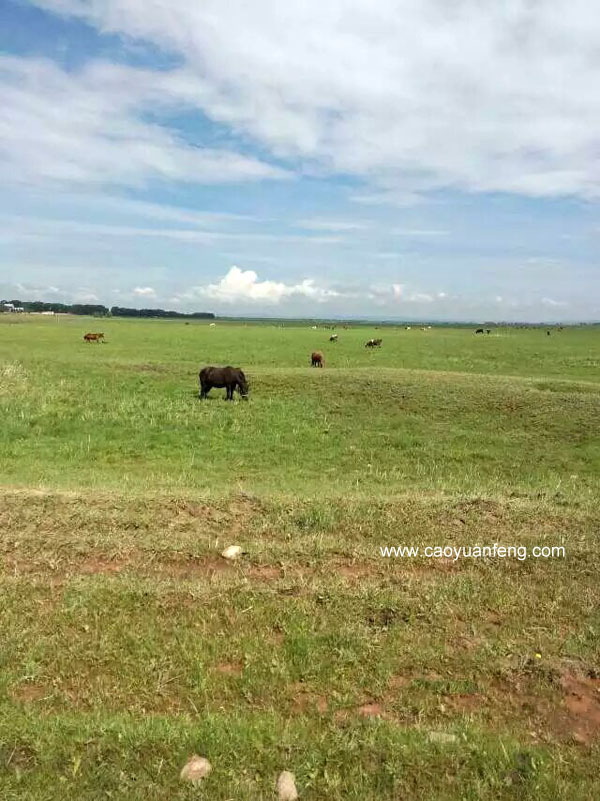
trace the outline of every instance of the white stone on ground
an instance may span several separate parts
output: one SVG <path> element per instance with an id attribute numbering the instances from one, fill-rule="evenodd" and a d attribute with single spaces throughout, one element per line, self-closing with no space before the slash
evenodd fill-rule
<path id="1" fill-rule="evenodd" d="M 212 771 L 212 766 L 209 761 L 205 758 L 194 754 L 183 767 L 180 774 L 180 779 L 184 781 L 188 781 L 195 784 L 198 783 L 207 776 Z"/>
<path id="2" fill-rule="evenodd" d="M 297 801 L 298 795 L 296 787 L 294 774 L 288 771 L 283 771 L 278 778 L 276 787 L 278 794 L 279 801 Z"/>
<path id="3" fill-rule="evenodd" d="M 241 546 L 237 545 L 231 545 L 224 549 L 221 554 L 223 558 L 230 560 L 234 560 L 238 558 L 242 554 L 242 550 Z"/>

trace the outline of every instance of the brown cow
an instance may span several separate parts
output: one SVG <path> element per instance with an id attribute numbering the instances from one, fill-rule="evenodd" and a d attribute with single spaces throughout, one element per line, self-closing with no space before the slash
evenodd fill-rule
<path id="1" fill-rule="evenodd" d="M 104 333 L 86 333 L 83 338 L 85 342 L 90 342 L 94 341 L 98 343 L 104 340 Z"/>
<path id="2" fill-rule="evenodd" d="M 382 339 L 378 338 L 380 339 L 372 339 L 368 340 L 365 344 L 365 347 L 380 347 L 382 342 Z"/>
<path id="3" fill-rule="evenodd" d="M 322 353 L 318 351 L 311 353 L 311 367 L 318 367 L 322 368 L 324 363 L 324 358 Z"/>

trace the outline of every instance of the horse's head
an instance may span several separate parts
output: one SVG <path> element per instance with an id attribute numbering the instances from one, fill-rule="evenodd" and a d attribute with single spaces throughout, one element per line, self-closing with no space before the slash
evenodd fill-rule
<path id="1" fill-rule="evenodd" d="M 244 400 L 248 400 L 249 390 L 249 384 L 244 374 L 240 369 L 238 379 L 238 390 L 240 395 Z"/>

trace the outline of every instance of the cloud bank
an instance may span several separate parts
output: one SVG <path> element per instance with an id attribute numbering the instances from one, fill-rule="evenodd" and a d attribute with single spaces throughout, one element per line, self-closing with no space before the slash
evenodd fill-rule
<path id="1" fill-rule="evenodd" d="M 231 304 L 244 301 L 257 302 L 270 305 L 276 305 L 285 299 L 301 296 L 320 303 L 331 299 L 340 297 L 340 293 L 334 290 L 316 286 L 314 279 L 305 279 L 300 284 L 288 285 L 282 282 L 267 280 L 260 281 L 256 272 L 252 270 L 243 270 L 236 266 L 232 266 L 224 277 L 216 283 L 194 287 L 192 291 L 193 296 L 208 298 L 217 302 Z"/>
<path id="2" fill-rule="evenodd" d="M 47 60 L 0 56 L 0 89 L 3 101 L 0 107 L 0 176 L 5 183 L 40 184 L 44 183 L 89 187 L 109 185 L 141 187 L 153 181 L 207 184 L 220 184 L 287 178 L 285 170 L 231 150 L 199 146 L 185 141 L 175 130 L 147 119 L 147 113 L 160 107 L 163 112 L 181 107 L 184 101 L 176 87 L 177 76 L 100 62 L 91 64 L 78 73 L 69 73 Z"/>
<path id="3" fill-rule="evenodd" d="M 514 0 L 504 3 L 434 0 L 341 0 L 274 3 L 270 0 L 233 0 L 225 5 L 219 0 L 142 3 L 138 0 L 36 0 L 39 7 L 85 19 L 99 30 L 150 43 L 180 60 L 182 66 L 123 82 L 122 70 L 100 67 L 85 76 L 72 78 L 68 94 L 60 89 L 65 78 L 55 73 L 46 77 L 37 93 L 28 78 L 29 66 L 19 80 L 46 110 L 44 120 L 52 122 L 53 99 L 75 96 L 75 110 L 68 99 L 65 114 L 80 109 L 94 143 L 102 87 L 120 96 L 119 107 L 107 119 L 111 134 L 128 145 L 120 170 L 132 177 L 147 170 L 149 160 L 159 173 L 184 180 L 189 174 L 208 180 L 278 176 L 277 168 L 228 154 L 218 154 L 215 162 L 130 114 L 141 97 L 158 97 L 158 105 L 180 104 L 199 109 L 212 120 L 251 138 L 274 157 L 292 160 L 303 168 L 361 176 L 384 192 L 362 195 L 368 202 L 379 197 L 406 198 L 432 189 L 449 188 L 477 192 L 510 192 L 536 197 L 571 195 L 597 197 L 599 190 L 600 93 L 596 90 L 600 63 L 600 15 L 590 0 L 571 0 L 567 14 L 561 0 Z M 116 150 L 104 141 L 91 175 L 100 173 Z"/>

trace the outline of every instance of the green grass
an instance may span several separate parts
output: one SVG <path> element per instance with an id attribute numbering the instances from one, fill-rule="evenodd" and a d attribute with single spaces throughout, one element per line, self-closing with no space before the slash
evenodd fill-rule
<path id="1" fill-rule="evenodd" d="M 23 801 L 272 799 L 279 770 L 295 771 L 301 799 L 586 800 L 599 796 L 600 714 L 598 502 L 600 389 L 597 328 L 567 329 L 548 338 L 542 330 L 503 330 L 482 339 L 466 329 L 380 329 L 384 347 L 374 353 L 363 347 L 373 328 L 339 329 L 340 343 L 329 346 L 325 330 L 149 321 L 3 318 L 0 327 L 0 798 Z M 565 545 L 565 559 L 383 559 L 378 548 L 387 545 L 491 545 Z M 206 403 L 196 400 L 198 367 L 208 362 L 242 365 L 252 382 L 251 401 L 225 404 L 220 390 Z M 215 769 L 200 789 L 181 784 L 178 771 L 194 751 L 208 757 Z M 239 563 L 225 563 L 219 551 L 235 541 L 246 551 Z M 326 352 L 326 368 L 314 371 L 305 364 L 315 347 Z M 105 330 L 107 345 L 84 345 L 85 330 Z M 455 735 L 452 743 L 433 742 L 432 731 Z"/>
<path id="2" fill-rule="evenodd" d="M 434 329 L 427 331 L 385 328 L 383 349 L 374 351 L 363 348 L 368 329 L 341 330 L 339 344 L 329 345 L 326 331 L 231 325 L 186 325 L 180 322 L 92 321 L 106 330 L 107 345 L 85 345 L 80 335 L 91 322 L 71 319 L 0 323 L 3 370 L 0 481 L 25 486 L 104 487 L 150 492 L 222 493 L 233 490 L 296 495 L 360 493 L 386 495 L 412 490 L 503 494 L 506 490 L 587 496 L 595 492 L 600 471 L 600 370 L 591 355 L 600 335 L 599 329 L 569 329 L 546 338 L 543 331 L 501 331 L 489 337 L 476 337 L 471 330 Z M 219 390 L 203 404 L 196 400 L 198 367 L 206 363 L 231 363 L 244 367 L 251 382 L 251 403 L 226 405 Z M 326 368 L 319 371 L 306 366 L 315 346 L 326 351 Z"/>

